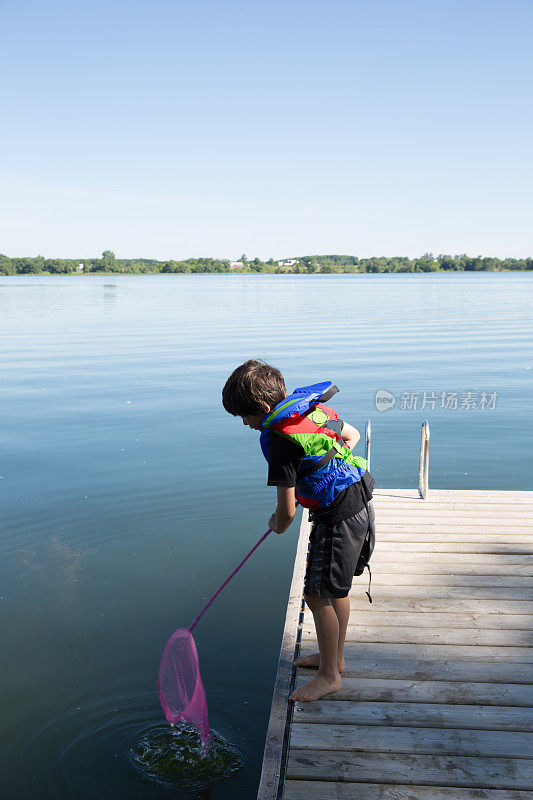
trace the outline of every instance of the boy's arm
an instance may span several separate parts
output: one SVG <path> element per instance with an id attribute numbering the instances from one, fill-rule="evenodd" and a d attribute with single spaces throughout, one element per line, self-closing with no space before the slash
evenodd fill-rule
<path id="1" fill-rule="evenodd" d="M 344 422 L 342 427 L 341 436 L 346 446 L 351 450 L 356 445 L 360 438 L 359 432 L 351 425 L 345 422 Z"/>
<path id="2" fill-rule="evenodd" d="M 295 495 L 295 487 L 285 487 L 277 486 L 277 506 L 269 521 L 269 526 L 271 530 L 279 534 L 285 532 L 292 522 L 295 515 L 296 506 Z"/>

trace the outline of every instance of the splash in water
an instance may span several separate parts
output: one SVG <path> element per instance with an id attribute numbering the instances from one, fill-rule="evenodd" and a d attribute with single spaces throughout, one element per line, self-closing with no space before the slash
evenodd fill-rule
<path id="1" fill-rule="evenodd" d="M 130 751 L 130 758 L 133 764 L 147 777 L 169 787 L 196 790 L 202 789 L 221 779 L 229 777 L 243 768 L 244 764 L 237 749 L 211 729 L 211 743 L 202 758 L 202 746 L 198 732 L 192 725 L 179 724 L 175 727 L 158 725 L 145 732 L 138 742 Z"/>

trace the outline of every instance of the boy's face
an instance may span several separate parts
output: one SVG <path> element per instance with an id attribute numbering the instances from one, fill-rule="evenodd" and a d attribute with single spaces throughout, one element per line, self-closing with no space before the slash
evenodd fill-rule
<path id="1" fill-rule="evenodd" d="M 271 410 L 269 406 L 265 403 L 263 403 L 265 409 L 264 413 L 257 414 L 253 414 L 242 416 L 243 424 L 255 430 L 262 430 L 262 422 Z"/>
<path id="2" fill-rule="evenodd" d="M 262 430 L 261 424 L 266 415 L 267 414 L 257 414 L 255 415 L 250 415 L 242 416 L 243 424 L 255 430 Z"/>

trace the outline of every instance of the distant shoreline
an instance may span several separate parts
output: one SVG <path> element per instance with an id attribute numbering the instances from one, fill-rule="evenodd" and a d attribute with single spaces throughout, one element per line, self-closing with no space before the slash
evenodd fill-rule
<path id="1" fill-rule="evenodd" d="M 278 277 L 280 273 L 229 272 L 179 273 L 143 272 L 124 272 L 102 272 L 52 273 L 48 272 L 11 274 L 7 273 L 0 273 L 0 278 L 11 277 L 58 277 L 76 277 L 80 278 L 136 276 L 141 277 L 155 276 L 196 277 L 200 276 L 237 277 L 242 276 L 251 277 L 255 276 Z M 313 276 L 328 275 L 381 275 L 416 274 L 420 275 L 437 274 L 441 275 L 476 274 L 484 274 L 500 272 L 507 274 L 526 274 L 533 271 L 532 269 L 499 269 L 474 271 L 462 270 L 445 270 L 441 269 L 426 272 L 411 270 L 405 270 L 401 272 L 377 272 L 339 271 L 326 273 L 316 272 Z M 288 272 L 283 274 L 291 276 L 300 275 L 304 276 L 310 273 L 292 273 Z"/>
<path id="2" fill-rule="evenodd" d="M 182 274 L 222 274 L 226 275 L 275 274 L 368 274 L 486 272 L 521 272 L 533 270 L 533 258 L 515 259 L 460 255 L 434 255 L 428 252 L 419 258 L 411 259 L 403 256 L 362 258 L 348 255 L 323 255 L 296 257 L 288 259 L 263 261 L 257 258 L 250 260 L 243 254 L 238 261 L 233 262 L 226 259 L 192 258 L 180 261 L 160 261 L 153 259 L 118 259 L 111 250 L 105 250 L 100 258 L 74 259 L 47 259 L 42 256 L 30 257 L 9 257 L 0 253 L 0 275 L 10 276 L 25 275 L 61 275 Z"/>

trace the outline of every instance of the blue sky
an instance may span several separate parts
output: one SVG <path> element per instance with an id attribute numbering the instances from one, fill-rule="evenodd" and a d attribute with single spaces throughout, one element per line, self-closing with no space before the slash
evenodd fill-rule
<path id="1" fill-rule="evenodd" d="M 314 253 L 417 256 L 427 251 L 522 257 L 532 255 L 533 118 L 532 65 L 533 1 L 371 0 L 252 0 L 248 2 L 192 0 L 37 2 L 33 0 L 0 0 L 1 72 L 0 179 L 0 251 L 9 255 L 96 256 L 110 248 L 120 257 L 184 258 L 198 256 L 275 258 Z"/>

